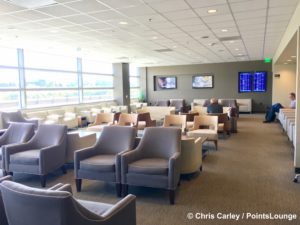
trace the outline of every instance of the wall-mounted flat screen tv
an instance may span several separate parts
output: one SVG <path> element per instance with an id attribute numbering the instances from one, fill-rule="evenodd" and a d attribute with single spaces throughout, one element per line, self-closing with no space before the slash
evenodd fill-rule
<path id="1" fill-rule="evenodd" d="M 257 71 L 253 73 L 253 92 L 266 92 L 267 86 L 267 72 L 265 71 Z"/>
<path id="2" fill-rule="evenodd" d="M 157 88 L 160 89 L 176 89 L 177 87 L 177 77 L 175 76 L 159 76 L 156 78 Z"/>
<path id="3" fill-rule="evenodd" d="M 197 76 L 193 76 L 192 81 L 192 88 L 197 88 L 195 89 L 202 88 L 213 88 L 214 86 L 214 79 L 213 75 L 195 75 Z"/>
<path id="4" fill-rule="evenodd" d="M 251 92 L 252 90 L 252 72 L 239 72 L 239 91 L 240 93 Z"/>

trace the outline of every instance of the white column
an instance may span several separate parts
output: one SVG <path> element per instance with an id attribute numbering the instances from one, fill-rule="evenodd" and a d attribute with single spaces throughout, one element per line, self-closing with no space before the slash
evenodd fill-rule
<path id="1" fill-rule="evenodd" d="M 295 171 L 296 173 L 300 173 L 300 29 L 298 26 L 297 37 L 297 52 L 296 71 L 296 101 L 297 99 L 296 108 L 296 140 L 295 144 L 294 161 Z"/>

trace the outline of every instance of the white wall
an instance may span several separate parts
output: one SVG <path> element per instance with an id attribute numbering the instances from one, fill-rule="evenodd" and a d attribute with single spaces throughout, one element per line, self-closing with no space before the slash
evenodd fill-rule
<path id="1" fill-rule="evenodd" d="M 290 101 L 288 97 L 290 92 L 296 92 L 296 66 L 295 64 L 293 65 L 273 65 L 273 78 L 272 99 L 272 104 L 276 103 L 280 103 L 284 106 L 289 106 Z M 279 79 L 274 76 L 275 74 L 280 74 L 280 75 Z"/>

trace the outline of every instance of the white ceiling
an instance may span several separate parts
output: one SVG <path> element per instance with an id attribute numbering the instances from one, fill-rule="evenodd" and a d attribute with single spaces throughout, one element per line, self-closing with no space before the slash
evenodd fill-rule
<path id="1" fill-rule="evenodd" d="M 105 61 L 116 62 L 125 61 L 147 66 L 226 62 L 252 60 L 260 60 L 264 58 L 273 56 L 299 0 L 54 0 L 58 4 L 32 9 L 28 9 L 14 5 L 5 0 L 0 0 L 0 45 L 29 48 L 37 50 L 55 52 L 59 51 L 65 54 L 72 54 L 83 55 Z M 155 52 L 160 49 L 173 49 L 169 52 Z M 217 13 L 211 14 L 207 13 L 211 9 L 216 9 Z M 221 38 L 230 39 L 235 36 L 235 41 L 225 40 Z M 128 22 L 125 26 L 119 22 Z M 228 29 L 227 33 L 221 30 Z"/>

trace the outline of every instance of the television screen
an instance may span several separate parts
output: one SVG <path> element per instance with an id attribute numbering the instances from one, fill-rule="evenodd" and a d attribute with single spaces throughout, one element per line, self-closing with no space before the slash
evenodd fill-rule
<path id="1" fill-rule="evenodd" d="M 175 76 L 172 76 L 168 77 L 157 77 L 157 87 L 160 89 L 176 89 L 177 87 L 176 77 Z"/>
<path id="2" fill-rule="evenodd" d="M 239 92 L 242 93 L 247 92 L 251 92 L 252 90 L 252 73 L 250 72 L 239 72 Z"/>
<path id="3" fill-rule="evenodd" d="M 213 88 L 214 83 L 213 82 L 213 75 L 196 75 L 198 76 L 193 76 L 192 81 L 192 88 Z"/>
<path id="4" fill-rule="evenodd" d="M 266 85 L 267 79 L 267 72 L 263 71 L 258 71 L 253 74 L 253 91 L 256 92 L 266 92 L 266 88 L 267 84 Z"/>

